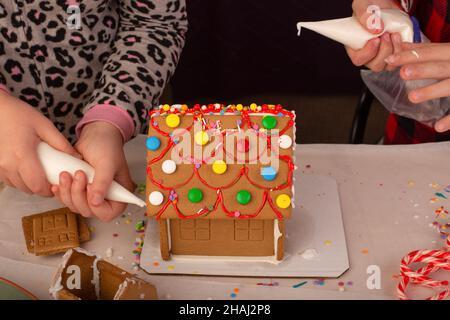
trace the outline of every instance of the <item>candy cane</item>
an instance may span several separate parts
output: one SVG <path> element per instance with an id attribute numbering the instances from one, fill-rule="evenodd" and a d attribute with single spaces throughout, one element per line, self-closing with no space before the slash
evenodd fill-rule
<path id="1" fill-rule="evenodd" d="M 448 281 L 435 280 L 427 276 L 437 271 L 442 270 L 450 271 L 450 234 L 446 240 L 447 248 L 442 250 L 417 250 L 410 253 L 402 259 L 400 270 L 400 279 L 397 290 L 399 299 L 404 300 L 411 300 L 405 293 L 409 283 L 412 284 L 437 289 L 444 289 L 444 290 L 426 299 L 429 300 L 444 300 L 450 297 L 450 289 Z M 409 265 L 415 263 L 424 263 L 426 265 L 416 270 L 411 269 Z"/>

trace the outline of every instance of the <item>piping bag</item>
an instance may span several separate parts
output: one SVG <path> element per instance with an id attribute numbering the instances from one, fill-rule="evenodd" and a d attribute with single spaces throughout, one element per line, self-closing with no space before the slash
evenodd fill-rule
<path id="1" fill-rule="evenodd" d="M 95 171 L 93 167 L 84 161 L 62 152 L 55 149 L 46 143 L 42 142 L 38 144 L 37 151 L 38 157 L 42 165 L 47 178 L 50 183 L 55 185 L 59 185 L 59 176 L 61 172 L 65 171 L 69 173 L 73 176 L 77 170 L 82 170 L 86 175 L 89 183 L 92 183 L 95 173 Z M 107 193 L 105 198 L 109 200 L 137 205 L 141 207 L 145 207 L 146 203 L 121 185 L 115 181 L 113 181 Z"/>
<path id="2" fill-rule="evenodd" d="M 439 120 L 450 114 L 450 97 L 430 100 L 417 104 L 412 103 L 408 97 L 409 93 L 416 89 L 425 87 L 439 81 L 435 79 L 413 80 L 403 80 L 400 75 L 400 68 L 393 71 L 385 71 L 377 73 L 369 70 L 361 70 L 361 76 L 364 82 L 373 94 L 388 111 L 404 117 L 413 119 L 431 127 Z M 401 10 L 397 9 L 380 10 L 380 17 L 383 21 L 385 28 L 381 34 L 372 34 L 363 27 L 355 17 L 315 22 L 301 22 L 297 24 L 300 36 L 301 28 L 306 28 L 316 32 L 355 50 L 363 48 L 368 41 L 382 35 L 387 32 L 400 34 L 403 42 L 425 43 L 429 41 L 421 31 L 418 21 Z"/>

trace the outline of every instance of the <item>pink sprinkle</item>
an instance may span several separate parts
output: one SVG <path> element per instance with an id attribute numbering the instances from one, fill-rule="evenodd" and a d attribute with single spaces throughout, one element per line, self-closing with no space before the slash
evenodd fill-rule
<path id="1" fill-rule="evenodd" d="M 241 215 L 239 211 L 236 211 L 234 214 L 234 215 L 236 218 L 240 216 Z"/>
<path id="2" fill-rule="evenodd" d="M 21 74 L 20 68 L 16 66 L 17 67 L 13 67 L 11 70 L 11 74 L 13 75 L 17 75 Z"/>

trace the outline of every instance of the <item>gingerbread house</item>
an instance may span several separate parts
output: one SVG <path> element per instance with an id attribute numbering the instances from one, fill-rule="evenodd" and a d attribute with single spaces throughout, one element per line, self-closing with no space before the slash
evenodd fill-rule
<path id="1" fill-rule="evenodd" d="M 188 256 L 270 258 L 282 261 L 285 236 L 285 219 L 290 217 L 294 203 L 293 174 L 295 168 L 293 154 L 295 143 L 295 114 L 279 105 L 231 105 L 212 104 L 203 106 L 197 105 L 190 108 L 185 105 L 162 106 L 150 112 L 150 126 L 146 143 L 147 151 L 147 215 L 157 219 L 159 226 L 161 253 L 163 260 L 169 260 L 171 256 Z"/>

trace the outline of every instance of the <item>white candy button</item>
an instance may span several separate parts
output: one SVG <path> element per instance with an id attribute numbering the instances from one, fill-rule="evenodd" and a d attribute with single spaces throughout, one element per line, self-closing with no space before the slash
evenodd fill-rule
<path id="1" fill-rule="evenodd" d="M 177 167 L 175 162 L 172 160 L 165 160 L 162 164 L 162 171 L 166 174 L 171 174 L 175 172 Z"/>
<path id="2" fill-rule="evenodd" d="M 162 204 L 164 199 L 164 197 L 162 193 L 158 191 L 154 191 L 150 193 L 149 197 L 149 201 L 151 205 L 158 206 Z"/>
<path id="3" fill-rule="evenodd" d="M 291 137 L 287 135 L 281 135 L 283 136 L 279 137 L 279 147 L 282 149 L 287 149 L 291 147 L 293 142 Z"/>

